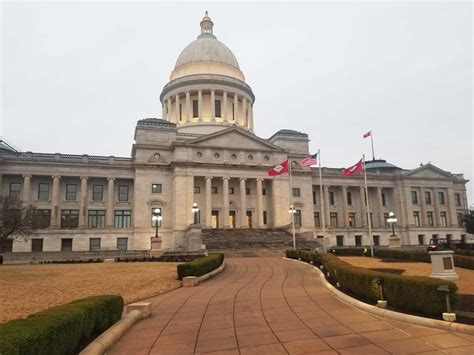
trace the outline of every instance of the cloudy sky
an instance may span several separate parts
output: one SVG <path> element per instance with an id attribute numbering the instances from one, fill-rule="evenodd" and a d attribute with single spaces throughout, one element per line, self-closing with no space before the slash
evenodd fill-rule
<path id="1" fill-rule="evenodd" d="M 181 50 L 199 34 L 202 15 L 207 9 L 215 24 L 214 32 L 235 54 L 256 96 L 254 111 L 256 134 L 266 138 L 283 127 L 306 132 L 311 136 L 311 150 L 321 149 L 323 165 L 341 167 L 354 163 L 365 153 L 370 156 L 370 142 L 362 140 L 362 134 L 370 129 L 374 132 L 375 155 L 404 168 L 414 168 L 429 161 L 443 169 L 473 178 L 472 51 L 472 4 L 468 2 L 331 2 L 309 3 L 165 3 L 143 2 L 66 2 L 2 3 L 2 90 L 0 135 L 24 151 L 129 156 L 137 119 L 161 116 L 159 96 Z M 474 193 L 469 182 L 470 202 L 474 202 Z"/>

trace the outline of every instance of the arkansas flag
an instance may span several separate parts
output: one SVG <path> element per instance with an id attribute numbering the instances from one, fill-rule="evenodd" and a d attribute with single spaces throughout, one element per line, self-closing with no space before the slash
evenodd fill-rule
<path id="1" fill-rule="evenodd" d="M 275 166 L 274 166 L 268 170 L 268 175 L 271 176 L 275 176 L 283 174 L 288 172 L 289 171 L 288 160 L 287 160 L 283 162 Z"/>
<path id="2" fill-rule="evenodd" d="M 342 176 L 349 176 L 363 171 L 363 163 L 362 158 L 359 162 L 352 166 L 345 169 L 344 170 L 342 174 Z"/>
<path id="3" fill-rule="evenodd" d="M 363 136 L 364 139 L 370 136 L 371 136 L 371 132 L 372 134 L 371 129 L 370 131 L 366 132 Z"/>

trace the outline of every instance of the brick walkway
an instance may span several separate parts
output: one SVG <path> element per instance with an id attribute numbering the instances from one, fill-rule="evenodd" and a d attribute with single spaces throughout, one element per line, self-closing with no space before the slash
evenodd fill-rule
<path id="1" fill-rule="evenodd" d="M 154 310 L 151 317 L 139 322 L 111 349 L 110 354 L 190 354 L 197 353 L 236 354 L 388 354 L 424 353 L 429 354 L 474 354 L 474 336 L 453 333 L 392 321 L 382 320 L 343 303 L 331 295 L 320 282 L 318 274 L 309 267 L 298 263 L 277 258 L 236 258 L 227 260 L 226 271 L 194 288 L 182 288 L 153 299 Z"/>

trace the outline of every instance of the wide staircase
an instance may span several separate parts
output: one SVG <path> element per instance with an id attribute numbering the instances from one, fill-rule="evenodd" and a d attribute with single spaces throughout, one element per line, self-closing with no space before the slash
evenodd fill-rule
<path id="1" fill-rule="evenodd" d="M 292 248 L 293 244 L 293 239 L 291 234 L 287 231 L 283 229 L 202 229 L 202 242 L 206 245 L 206 249 L 212 252 L 222 252 L 229 256 L 281 256 L 286 249 Z M 296 235 L 296 244 L 297 248 L 304 248 L 315 249 L 321 246 L 318 242 L 311 237 L 300 235 Z"/>

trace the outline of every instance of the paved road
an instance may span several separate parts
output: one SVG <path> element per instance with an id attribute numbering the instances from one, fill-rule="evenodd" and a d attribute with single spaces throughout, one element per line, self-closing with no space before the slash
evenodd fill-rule
<path id="1" fill-rule="evenodd" d="M 383 320 L 359 310 L 340 301 L 329 293 L 321 283 L 318 274 L 308 266 L 279 258 L 236 258 L 227 260 L 227 267 L 221 274 L 194 288 L 181 288 L 153 299 L 154 310 L 151 317 L 138 323 L 115 345 L 109 354 L 191 354 L 195 353 L 238 354 L 387 354 L 415 353 L 434 354 L 474 354 L 474 336 L 456 334 L 399 322 Z"/>

